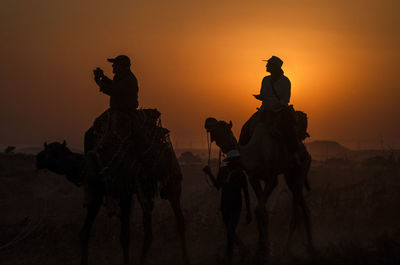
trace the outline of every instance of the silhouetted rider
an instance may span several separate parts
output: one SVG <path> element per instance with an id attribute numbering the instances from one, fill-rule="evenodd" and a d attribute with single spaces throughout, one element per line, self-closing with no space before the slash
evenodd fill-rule
<path id="1" fill-rule="evenodd" d="M 131 65 L 129 57 L 125 55 L 120 55 L 118 56 L 107 60 L 112 63 L 113 73 L 115 74 L 113 80 L 104 75 L 103 70 L 97 67 L 94 71 L 94 78 L 99 87 L 101 92 L 110 96 L 110 108 L 120 110 L 130 110 L 138 108 L 138 83 L 135 75 L 131 72 L 130 67 Z"/>
<path id="2" fill-rule="evenodd" d="M 101 114 L 95 121 L 93 125 L 85 134 L 85 150 L 86 158 L 85 189 L 86 183 L 99 181 L 98 173 L 103 172 L 109 165 L 125 142 L 132 134 L 133 130 L 137 127 L 136 116 L 138 104 L 138 83 L 136 77 L 131 71 L 131 63 L 129 57 L 125 55 L 120 55 L 114 58 L 107 59 L 112 65 L 114 76 L 112 80 L 105 76 L 102 69 L 97 68 L 93 71 L 94 75 L 94 79 L 99 88 L 100 92 L 110 96 L 110 108 Z M 142 137 L 143 133 L 135 130 L 135 137 L 138 138 Z M 112 205 L 108 192 L 106 198 L 107 204 Z M 111 211 L 113 211 L 113 207 L 110 207 Z"/>
<path id="3" fill-rule="evenodd" d="M 299 153 L 298 155 L 299 142 L 296 135 L 295 122 L 291 107 L 288 106 L 291 94 L 291 84 L 289 79 L 284 74 L 282 69 L 283 61 L 279 58 L 273 55 L 270 59 L 266 60 L 266 71 L 270 73 L 270 75 L 264 77 L 261 86 L 260 94 L 253 96 L 257 99 L 262 101 L 262 105 L 258 110 L 243 127 L 241 133 L 239 143 L 243 145 L 247 144 L 251 137 L 255 124 L 261 120 L 266 123 L 267 127 L 276 126 L 283 136 L 287 147 L 294 155 L 297 163 L 300 163 Z"/>
<path id="4" fill-rule="evenodd" d="M 260 93 L 259 95 L 254 95 L 255 98 L 262 101 L 262 104 L 259 110 L 264 111 L 262 110 L 277 112 L 287 107 L 290 100 L 291 90 L 291 84 L 289 79 L 285 76 L 283 71 L 281 68 L 284 62 L 276 56 L 273 56 L 267 60 L 266 71 L 272 74 L 267 76 L 263 77 Z"/>

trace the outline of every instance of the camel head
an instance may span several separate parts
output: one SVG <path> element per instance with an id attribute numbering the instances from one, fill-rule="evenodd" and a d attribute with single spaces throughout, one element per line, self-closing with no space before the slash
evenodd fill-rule
<path id="1" fill-rule="evenodd" d="M 45 141 L 44 145 L 44 149 L 36 155 L 36 165 L 37 169 L 48 169 L 58 174 L 65 174 L 64 170 L 64 166 L 65 158 L 72 153 L 66 146 L 66 142 L 64 140 L 63 143 L 55 142 L 48 144 Z"/>
<path id="2" fill-rule="evenodd" d="M 224 121 L 219 121 L 214 118 L 211 117 L 206 119 L 205 124 L 205 128 L 210 135 L 211 142 L 215 142 L 217 146 L 221 148 L 222 152 L 227 153 L 232 150 L 237 149 L 237 141 L 235 137 L 232 132 L 232 120 L 228 123 Z"/>

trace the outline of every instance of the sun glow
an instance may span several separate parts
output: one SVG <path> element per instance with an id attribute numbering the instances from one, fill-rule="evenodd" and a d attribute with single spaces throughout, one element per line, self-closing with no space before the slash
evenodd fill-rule
<path id="1" fill-rule="evenodd" d="M 4 126 L 1 137 L 6 142 L 40 142 L 44 139 L 56 139 L 61 136 L 76 145 L 81 145 L 83 132 L 108 105 L 108 98 L 99 93 L 92 79 L 92 68 L 100 66 L 109 74 L 111 69 L 105 58 L 123 53 L 129 55 L 133 62 L 133 70 L 139 81 L 139 99 L 142 107 L 157 107 L 162 111 L 164 124 L 170 128 L 174 137 L 181 139 L 180 143 L 201 142 L 204 118 L 210 116 L 233 121 L 237 131 L 261 103 L 251 96 L 259 92 L 262 78 L 266 75 L 264 60 L 274 54 L 284 60 L 283 69 L 292 82 L 291 104 L 309 113 L 312 136 L 321 139 L 356 136 L 365 133 L 365 119 L 376 127 L 367 131 L 372 136 L 384 132 L 394 140 L 400 132 L 393 124 L 398 124 L 399 81 L 397 75 L 400 59 L 400 36 L 397 13 L 398 1 L 382 0 L 378 6 L 344 2 L 311 1 L 309 5 L 290 0 L 282 2 L 254 1 L 243 2 L 237 1 L 126 1 L 113 5 L 104 0 L 98 0 L 95 7 L 89 2 L 51 2 L 41 5 L 27 3 L 23 5 L 7 0 L 0 18 L 5 40 L 2 57 L 7 63 L 0 67 L 3 97 L 1 122 Z M 31 131 L 29 136 L 16 132 Z M 47 117 L 38 121 L 37 117 Z"/>

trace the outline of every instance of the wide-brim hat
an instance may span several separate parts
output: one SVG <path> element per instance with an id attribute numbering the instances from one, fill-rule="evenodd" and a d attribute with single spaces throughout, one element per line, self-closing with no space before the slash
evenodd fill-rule
<path id="1" fill-rule="evenodd" d="M 283 63 L 283 62 L 280 58 L 276 56 L 272 56 L 272 57 L 266 60 L 262 60 L 262 61 L 270 63 L 276 65 L 280 67 L 282 67 Z"/>

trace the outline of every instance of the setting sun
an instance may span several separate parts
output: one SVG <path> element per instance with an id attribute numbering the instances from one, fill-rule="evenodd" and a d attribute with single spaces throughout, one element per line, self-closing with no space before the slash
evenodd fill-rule
<path id="1" fill-rule="evenodd" d="M 291 103 L 297 108 L 308 112 L 312 139 L 336 139 L 353 146 L 357 141 L 366 141 L 372 146 L 378 142 L 379 135 L 383 135 L 388 145 L 399 147 L 399 83 L 396 73 L 400 57 L 398 48 L 399 42 L 398 16 L 394 10 L 398 10 L 398 1 L 388 1 L 346 2 L 346 8 L 340 8 L 341 3 L 309 1 L 304 5 L 292 0 L 281 3 L 258 1 L 245 5 L 237 1 L 189 1 L 149 1 L 123 2 L 111 5 L 105 1 L 96 1 L 95 6 L 77 1 L 66 3 L 46 1 L 46 5 L 17 5 L 10 0 L 2 7 L 3 42 L 2 57 L 7 64 L 2 66 L 1 76 L 3 83 L 2 123 L 6 129 L 1 131 L 3 144 L 37 145 L 44 139 L 65 138 L 78 147 L 82 145 L 82 134 L 107 106 L 107 98 L 99 94 L 92 79 L 92 69 L 100 65 L 109 75 L 112 69 L 105 59 L 122 53 L 132 57 L 133 70 L 139 81 L 139 104 L 144 107 L 156 107 L 162 112 L 164 124 L 171 129 L 173 139 L 183 145 L 204 146 L 203 119 L 211 115 L 234 122 L 234 130 L 237 135 L 242 125 L 261 103 L 251 96 L 259 91 L 262 79 L 266 74 L 263 60 L 275 54 L 284 60 L 283 69 L 291 81 L 292 87 Z M 31 131 L 28 137 L 21 131 Z"/>

